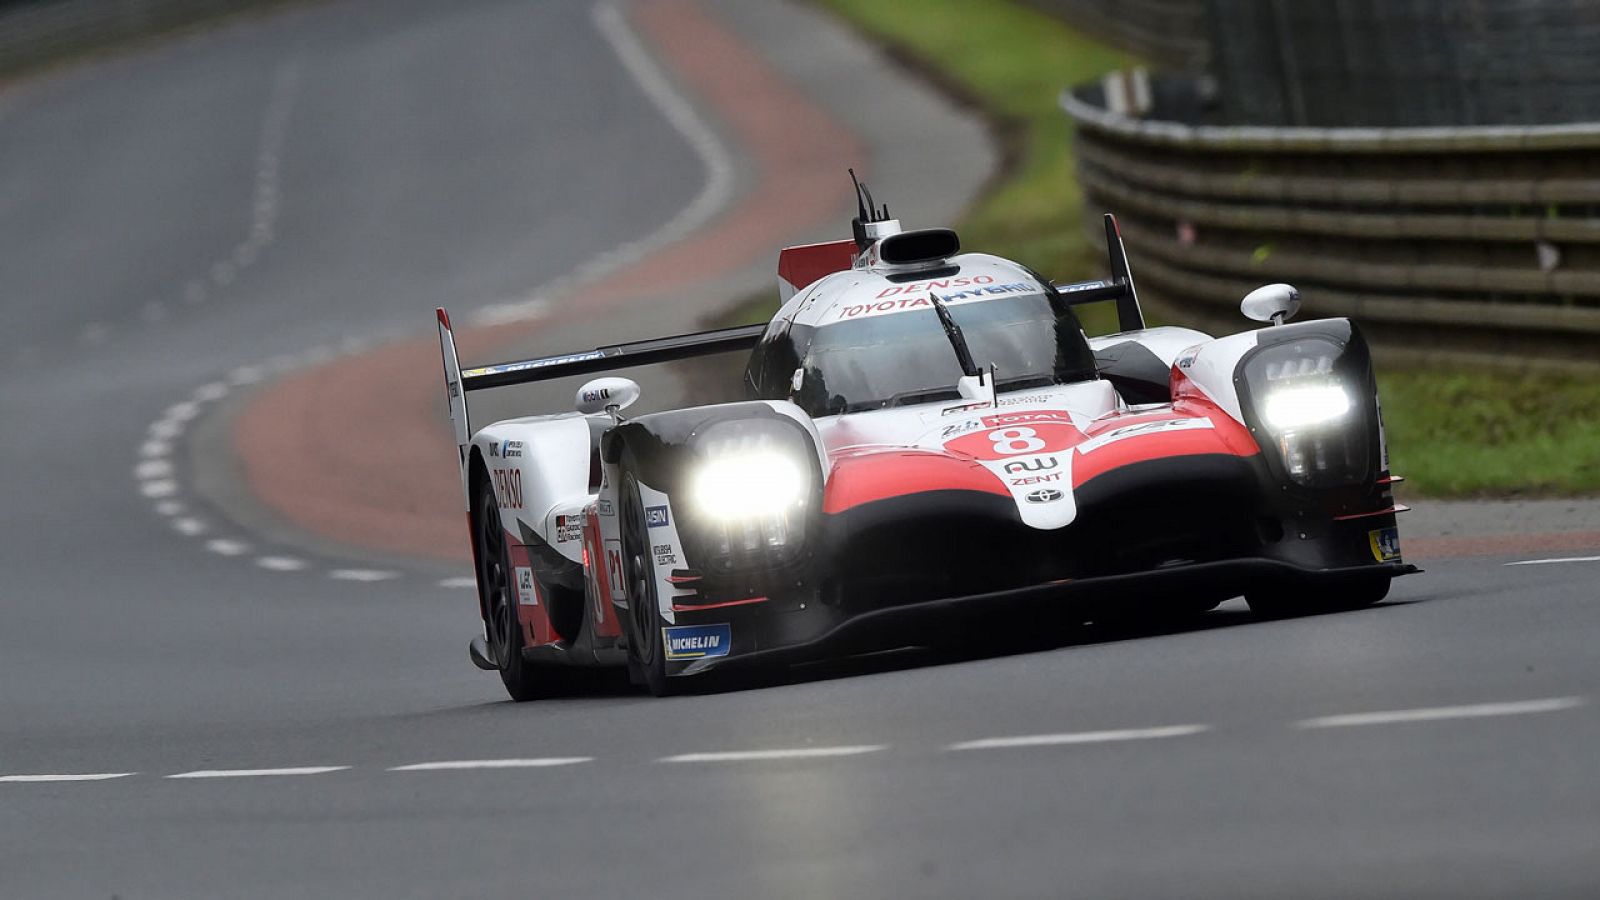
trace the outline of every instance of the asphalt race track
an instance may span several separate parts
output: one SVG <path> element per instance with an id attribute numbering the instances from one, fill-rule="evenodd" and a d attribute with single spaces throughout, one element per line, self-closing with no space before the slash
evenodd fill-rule
<path id="1" fill-rule="evenodd" d="M 364 1 L 309 7 L 53 75 L 0 96 L 0 537 L 0 897 L 899 896 L 1595 896 L 1600 884 L 1600 551 L 1430 560 L 1370 611 L 1256 623 L 1237 600 L 1191 622 L 1086 628 L 1007 642 L 991 635 L 944 654 L 912 650 L 802 667 L 740 691 L 653 700 L 612 677 L 562 698 L 517 706 L 466 660 L 471 597 L 435 567 L 397 574 L 339 558 L 317 561 L 318 577 L 184 535 L 160 485 L 206 462 L 150 423 L 198 418 L 208 384 L 218 402 L 310 349 L 415 334 L 439 299 L 468 310 L 497 303 L 673 219 L 705 181 L 702 162 L 619 62 L 584 3 Z M 175 448 L 153 467 L 141 446 L 171 439 Z"/>

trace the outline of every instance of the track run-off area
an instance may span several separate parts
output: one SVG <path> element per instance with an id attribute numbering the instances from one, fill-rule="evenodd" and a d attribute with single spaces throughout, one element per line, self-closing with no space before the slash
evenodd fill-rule
<path id="1" fill-rule="evenodd" d="M 778 246 L 838 236 L 850 213 L 843 164 L 854 162 L 909 223 L 951 223 L 988 176 L 995 158 L 982 127 L 808 5 L 702 0 L 572 2 L 345 0 L 300 5 L 0 88 L 0 465 L 0 897 L 568 896 L 1591 896 L 1600 882 L 1600 543 L 1580 512 L 1538 531 L 1565 535 L 1527 544 L 1418 542 L 1423 569 L 1369 610 L 1263 623 L 1236 600 L 1192 620 L 1090 625 L 1054 634 L 1006 621 L 962 646 L 818 662 L 764 675 L 747 687 L 655 700 L 606 671 L 553 699 L 515 705 L 465 655 L 476 625 L 469 569 L 436 521 L 461 522 L 430 326 L 436 304 L 477 326 L 468 357 L 559 351 L 692 329 L 724 303 L 771 284 Z M 563 408 L 565 388 L 486 400 L 474 419 Z M 836 175 L 836 202 L 814 186 L 807 169 Z M 682 387 L 644 382 L 647 398 L 670 403 Z M 752 116 L 732 87 L 771 97 Z"/>

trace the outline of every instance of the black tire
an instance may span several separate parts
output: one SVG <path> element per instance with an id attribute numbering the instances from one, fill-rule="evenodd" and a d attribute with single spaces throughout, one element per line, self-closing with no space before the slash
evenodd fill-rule
<path id="1" fill-rule="evenodd" d="M 478 582 L 485 615 L 488 649 L 496 664 L 508 695 L 516 702 L 524 702 L 542 697 L 547 689 L 545 674 L 523 659 L 524 638 L 518 621 L 516 588 L 510 584 L 513 572 L 492 486 L 486 478 L 480 480 L 473 508 Z"/>
<path id="2" fill-rule="evenodd" d="M 628 650 L 630 668 L 655 697 L 667 696 L 677 692 L 675 682 L 666 675 L 663 630 L 666 624 L 660 617 L 653 560 L 651 556 L 644 512 L 637 481 L 625 457 L 619 491 L 621 536 L 628 605 L 628 620 L 630 631 Z"/>
<path id="3" fill-rule="evenodd" d="M 1245 599 L 1255 617 L 1265 619 L 1277 619 L 1358 609 L 1374 605 L 1387 597 L 1392 581 L 1388 576 L 1377 576 L 1327 587 L 1298 587 L 1279 585 L 1247 592 Z"/>

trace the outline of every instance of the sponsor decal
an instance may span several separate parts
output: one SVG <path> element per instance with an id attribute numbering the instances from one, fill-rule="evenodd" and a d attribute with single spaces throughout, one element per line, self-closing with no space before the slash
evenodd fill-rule
<path id="1" fill-rule="evenodd" d="M 1043 411 L 1017 412 L 1000 414 L 984 417 L 981 422 L 985 427 L 996 428 L 1014 425 L 1045 423 L 1054 423 L 1073 424 L 1069 412 L 1047 410 Z"/>
<path id="2" fill-rule="evenodd" d="M 653 544 L 652 551 L 656 566 L 676 566 L 678 561 L 674 546 L 668 542 L 663 544 Z"/>
<path id="3" fill-rule="evenodd" d="M 450 399 L 453 400 L 460 397 L 460 389 L 459 382 L 453 381 L 449 381 L 447 384 L 447 391 Z"/>
<path id="4" fill-rule="evenodd" d="M 556 539 L 558 543 L 581 540 L 582 536 L 582 524 L 581 517 L 577 515 L 557 515 L 555 525 Z"/>
<path id="5" fill-rule="evenodd" d="M 838 321 L 868 316 L 931 307 L 930 293 L 924 282 L 905 286 L 887 288 L 873 301 L 840 307 L 837 314 Z M 939 299 L 946 303 L 959 303 L 1003 295 L 1036 293 L 1038 288 L 1023 282 L 993 285 L 991 276 L 975 276 L 966 290 L 939 294 Z M 959 278 L 947 280 L 953 283 L 967 280 Z"/>
<path id="6" fill-rule="evenodd" d="M 1060 490 L 1052 489 L 1040 489 L 1029 493 L 1025 497 L 1026 501 L 1032 503 L 1046 503 L 1058 501 L 1065 496 Z"/>
<path id="7" fill-rule="evenodd" d="M 1060 461 L 1051 457 L 1023 460 L 1017 460 L 1006 463 L 1003 467 L 1003 471 L 1008 475 L 1026 471 L 1037 472 L 1047 471 L 1058 467 Z"/>
<path id="8" fill-rule="evenodd" d="M 1196 357 L 1192 354 L 1179 358 L 1176 362 L 1177 367 L 1181 369 L 1187 369 L 1191 368 Z"/>
<path id="9" fill-rule="evenodd" d="M 521 473 L 520 469 L 497 469 L 491 471 L 497 500 L 501 508 L 521 508 L 523 504 Z"/>
<path id="10" fill-rule="evenodd" d="M 667 627 L 663 628 L 666 659 L 671 660 L 696 659 L 727 656 L 731 647 L 731 626 L 727 623 L 703 625 Z"/>
<path id="11" fill-rule="evenodd" d="M 941 416 L 952 415 L 977 409 L 984 408 L 989 404 L 980 402 L 951 407 L 941 410 Z"/>
<path id="12" fill-rule="evenodd" d="M 1389 527 L 1368 532 L 1369 544 L 1375 560 L 1379 562 L 1386 562 L 1400 559 L 1401 554 L 1397 527 Z"/>
<path id="13" fill-rule="evenodd" d="M 963 288 L 975 285 L 988 285 L 993 283 L 994 277 L 985 274 L 972 277 L 960 277 L 949 279 L 937 279 L 886 288 L 877 295 L 877 299 L 902 294 L 925 294 L 935 289 Z"/>
<path id="14" fill-rule="evenodd" d="M 537 596 L 534 584 L 533 570 L 528 567 L 515 567 L 516 587 L 519 605 L 537 606 Z"/>
<path id="15" fill-rule="evenodd" d="M 668 507 L 664 505 L 659 506 L 653 506 L 645 508 L 645 515 L 647 526 L 651 528 L 664 527 L 669 524 L 669 520 Z"/>
<path id="16" fill-rule="evenodd" d="M 1183 418 L 1162 420 L 1120 427 L 1094 437 L 1078 445 L 1078 451 L 1082 454 L 1087 454 L 1107 445 L 1123 440 L 1143 436 L 1177 431 L 1203 429 L 1214 429 L 1214 425 L 1209 418 Z"/>
<path id="17" fill-rule="evenodd" d="M 511 373 L 577 362 L 596 360 L 606 357 L 603 352 L 597 350 L 584 353 L 482 367 L 466 370 L 462 373 L 464 377 L 480 377 L 486 375 Z"/>
<path id="18" fill-rule="evenodd" d="M 986 432 L 968 434 L 949 441 L 946 445 L 947 449 L 981 460 L 1003 460 L 1010 457 L 1033 456 L 1065 450 L 1080 433 L 1070 425 L 1065 413 L 1019 413 L 1015 414 L 986 417 L 984 423 L 1015 420 L 1035 423 L 1006 425 Z"/>
<path id="19" fill-rule="evenodd" d="M 1061 473 L 1058 472 L 1045 475 L 1037 475 L 1010 479 L 1010 483 L 1014 486 L 1022 486 L 1042 483 L 1059 481 L 1061 477 Z"/>
<path id="20" fill-rule="evenodd" d="M 1090 281 L 1064 285 L 1059 285 L 1057 289 L 1061 293 L 1069 293 L 1102 288 L 1111 286 L 1111 283 L 1106 281 Z"/>
<path id="21" fill-rule="evenodd" d="M 506 459 L 522 457 L 523 453 L 523 445 L 522 441 L 506 440 L 501 443 L 499 450 L 499 456 Z"/>
<path id="22" fill-rule="evenodd" d="M 982 427 L 981 423 L 975 420 L 965 422 L 946 426 L 941 433 L 941 438 L 949 437 L 977 429 Z"/>
<path id="23" fill-rule="evenodd" d="M 606 576 L 612 600 L 616 602 L 622 603 L 627 601 L 626 590 L 626 579 L 622 559 L 622 550 L 620 540 L 616 539 L 606 539 L 604 543 L 605 547 L 605 556 Z"/>
<path id="24" fill-rule="evenodd" d="M 614 506 L 611 500 L 607 499 L 599 499 L 597 503 L 597 511 L 599 515 L 609 517 L 614 515 Z"/>
<path id="25" fill-rule="evenodd" d="M 585 390 L 582 394 L 582 400 L 586 403 L 591 403 L 603 400 L 609 399 L 611 393 L 609 388 L 602 388 L 595 390 Z"/>

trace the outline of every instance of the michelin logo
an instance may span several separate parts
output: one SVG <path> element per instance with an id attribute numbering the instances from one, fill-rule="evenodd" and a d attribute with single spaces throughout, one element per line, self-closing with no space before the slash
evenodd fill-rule
<path id="1" fill-rule="evenodd" d="M 663 628 L 667 660 L 679 660 L 728 656 L 731 645 L 731 626 L 727 623 L 720 624 L 669 627 Z"/>

